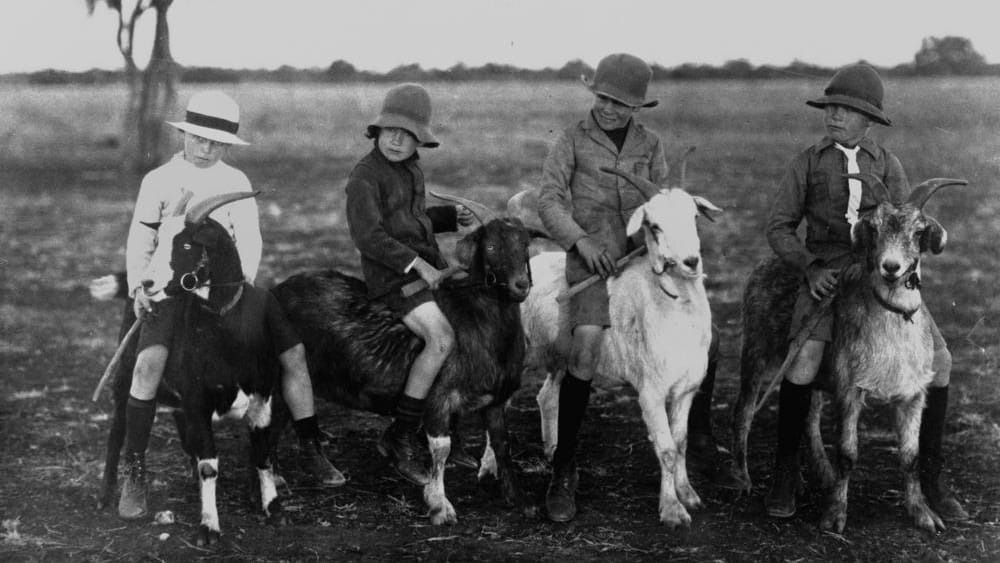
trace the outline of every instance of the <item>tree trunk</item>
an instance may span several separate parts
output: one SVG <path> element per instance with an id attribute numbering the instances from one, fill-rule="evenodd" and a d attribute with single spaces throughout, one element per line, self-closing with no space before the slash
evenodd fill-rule
<path id="1" fill-rule="evenodd" d="M 142 174 L 161 164 L 169 157 L 171 131 L 164 121 L 175 111 L 176 97 L 176 85 L 181 71 L 171 56 L 167 12 L 173 0 L 157 0 L 152 5 L 156 12 L 155 36 L 149 63 L 144 70 L 140 73 L 130 58 L 126 56 L 126 73 L 128 78 L 129 100 L 126 115 L 124 143 L 127 153 L 123 163 L 130 172 Z"/>

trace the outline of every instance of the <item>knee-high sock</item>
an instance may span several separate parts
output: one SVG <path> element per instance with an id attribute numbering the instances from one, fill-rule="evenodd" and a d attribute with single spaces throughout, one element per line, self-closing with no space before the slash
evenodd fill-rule
<path id="1" fill-rule="evenodd" d="M 561 467 L 570 462 L 575 454 L 577 443 L 577 437 L 588 402 L 591 390 L 591 382 L 579 379 L 568 372 L 561 382 L 559 401 L 557 446 L 553 458 L 553 466 Z"/>

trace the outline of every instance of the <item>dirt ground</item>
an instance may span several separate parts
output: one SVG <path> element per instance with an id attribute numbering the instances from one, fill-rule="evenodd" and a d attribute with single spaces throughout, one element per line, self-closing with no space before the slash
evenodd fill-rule
<path id="1" fill-rule="evenodd" d="M 657 522 L 659 471 L 630 388 L 601 389 L 594 395 L 581 436 L 579 516 L 567 525 L 522 517 L 503 504 L 495 485 L 477 483 L 474 471 L 450 468 L 445 485 L 460 520 L 455 526 L 430 527 L 420 490 L 402 481 L 373 447 L 388 419 L 321 402 L 321 428 L 330 436 L 327 452 L 349 480 L 339 489 L 313 489 L 293 467 L 285 472 L 284 525 L 269 525 L 253 507 L 245 426 L 234 421 L 217 424 L 221 472 L 218 497 L 224 541 L 208 549 L 193 545 L 199 515 L 198 497 L 169 416 L 159 415 L 150 448 L 153 511 L 172 511 L 176 523 L 124 522 L 111 510 L 96 510 L 111 400 L 89 401 L 95 384 L 115 347 L 121 304 L 92 302 L 85 287 L 89 278 L 123 268 L 124 233 L 137 185 L 108 168 L 106 155 L 98 166 L 5 166 L 0 172 L 0 273 L 0 561 L 377 561 L 582 561 L 1000 561 L 1000 387 L 997 382 L 996 201 L 997 184 L 983 173 L 975 197 L 942 200 L 934 210 L 955 235 L 959 251 L 934 258 L 927 270 L 928 300 L 955 356 L 946 443 L 948 475 L 973 518 L 932 537 L 913 528 L 905 513 L 889 410 L 874 404 L 862 417 L 860 460 L 851 484 L 847 527 L 842 535 L 818 531 L 821 495 L 811 487 L 797 516 L 783 521 L 766 517 L 761 509 L 774 445 L 775 400 L 759 414 L 751 438 L 752 495 L 738 498 L 695 475 L 694 484 L 705 503 L 688 530 L 670 531 Z M 266 243 L 261 282 L 278 281 L 302 268 L 354 260 L 348 240 L 336 210 L 343 209 L 339 186 L 352 161 L 347 157 L 307 163 L 281 159 L 241 164 L 265 195 L 260 206 Z M 714 317 L 722 333 L 722 357 L 712 415 L 721 444 L 729 443 L 729 415 L 737 387 L 741 281 L 764 249 L 744 233 L 758 230 L 762 206 L 751 192 L 741 200 L 719 186 L 759 185 L 771 178 L 782 156 L 767 155 L 755 178 L 745 178 L 757 158 L 734 152 L 724 168 L 708 158 L 697 165 L 706 195 L 728 210 L 723 221 L 703 227 L 703 245 Z M 529 496 L 542 504 L 548 477 L 534 398 L 541 381 L 526 377 L 511 406 L 512 452 Z M 526 171 L 445 163 L 428 173 L 444 185 L 487 185 L 471 195 L 498 208 Z M 464 422 L 471 452 L 482 451 L 481 426 L 474 417 Z M 292 432 L 278 453 L 289 460 Z M 936 172 L 918 168 L 917 178 Z M 535 160 L 523 168 L 538 171 Z"/>

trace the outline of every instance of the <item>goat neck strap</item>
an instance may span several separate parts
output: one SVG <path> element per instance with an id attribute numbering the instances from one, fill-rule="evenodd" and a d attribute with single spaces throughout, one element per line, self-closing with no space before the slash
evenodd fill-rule
<path id="1" fill-rule="evenodd" d="M 220 307 L 219 314 L 220 316 L 224 316 L 235 307 L 238 303 L 242 296 L 244 287 L 242 282 L 237 289 L 236 293 L 230 302 L 221 308 Z"/>
<path id="2" fill-rule="evenodd" d="M 912 317 L 919 309 L 918 307 L 908 311 L 892 304 L 887 301 L 879 294 L 875 288 L 872 288 L 872 294 L 875 299 L 882 307 L 891 312 L 898 314 L 903 317 L 904 320 L 911 323 L 913 322 Z"/>

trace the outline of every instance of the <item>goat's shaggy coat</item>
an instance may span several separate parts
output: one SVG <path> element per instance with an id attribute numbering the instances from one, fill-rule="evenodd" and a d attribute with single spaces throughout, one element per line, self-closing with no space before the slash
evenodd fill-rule
<path id="1" fill-rule="evenodd" d="M 455 523 L 457 514 L 444 493 L 443 471 L 451 445 L 449 430 L 452 419 L 467 411 L 482 411 L 488 429 L 490 442 L 496 450 L 501 471 L 499 475 L 505 498 L 526 511 L 532 510 L 516 481 L 508 448 L 504 405 L 519 386 L 525 346 L 519 306 L 532 286 L 527 258 L 528 234 L 519 221 L 495 219 L 471 233 L 459 243 L 460 261 L 467 263 L 470 276 L 434 293 L 438 304 L 453 327 L 456 339 L 454 350 L 443 365 L 428 396 L 424 425 L 432 455 L 431 483 L 425 486 L 424 496 L 430 508 L 432 523 Z M 369 300 L 364 282 L 333 270 L 295 275 L 272 290 L 303 338 L 315 394 L 350 407 L 390 414 L 405 385 L 410 366 L 424 344 L 422 340 L 409 331 L 383 303 Z"/>
<path id="2" fill-rule="evenodd" d="M 872 183 L 880 203 L 853 226 L 852 242 L 862 261 L 841 273 L 838 294 L 832 305 L 834 323 L 833 340 L 825 347 L 824 360 L 816 380 L 807 429 L 814 468 L 829 494 L 820 527 L 843 531 L 846 521 L 848 479 L 857 459 L 857 421 L 866 399 L 870 398 L 895 404 L 900 463 L 905 479 L 905 505 L 916 526 L 931 532 L 944 528 L 941 519 L 927 505 L 917 474 L 918 435 L 926 388 L 935 376 L 932 369 L 933 351 L 930 316 L 920 294 L 920 261 L 923 251 L 941 252 L 946 238 L 941 226 L 921 210 L 928 197 L 944 185 L 966 183 L 958 180 L 930 180 L 915 188 L 906 203 L 893 204 L 882 184 L 869 175 L 849 175 Z M 754 414 L 754 404 L 765 379 L 775 375 L 787 352 L 792 307 L 801 279 L 801 270 L 774 257 L 757 266 L 748 281 L 743 300 L 743 337 L 741 357 L 741 388 L 733 416 L 733 452 L 737 479 L 750 489 L 747 461 L 747 439 Z M 823 390 L 833 395 L 839 426 L 836 465 L 831 465 L 824 452 L 820 427 Z"/>

